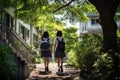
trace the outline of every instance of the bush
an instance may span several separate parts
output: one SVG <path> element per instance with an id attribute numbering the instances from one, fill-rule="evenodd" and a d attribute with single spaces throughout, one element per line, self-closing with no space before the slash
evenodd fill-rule
<path id="1" fill-rule="evenodd" d="M 97 79 L 98 80 L 114 80 L 114 71 L 112 67 L 113 65 L 113 63 L 111 55 L 107 54 L 109 53 L 105 53 L 103 54 L 97 56 L 99 56 L 95 64 L 94 75 Z"/>
<path id="2" fill-rule="evenodd" d="M 13 76 L 15 75 L 15 65 L 11 60 L 11 55 L 12 57 L 11 50 L 8 46 L 7 46 L 1 43 L 0 44 L 0 70 L 1 68 L 0 73 L 0 80 L 2 79 L 3 80 L 13 80 Z"/>
<path id="3" fill-rule="evenodd" d="M 80 40 L 79 40 L 74 43 L 74 47 L 71 52 L 69 56 L 70 56 L 68 62 L 72 62 L 69 64 L 72 64 L 79 68 L 80 70 L 80 74 L 81 74 L 80 76 L 84 78 L 86 80 L 94 80 L 94 73 L 95 67 L 94 65 L 98 58 L 98 54 L 101 47 L 101 45 L 102 37 L 100 35 L 90 34 L 84 34 L 80 36 Z"/>

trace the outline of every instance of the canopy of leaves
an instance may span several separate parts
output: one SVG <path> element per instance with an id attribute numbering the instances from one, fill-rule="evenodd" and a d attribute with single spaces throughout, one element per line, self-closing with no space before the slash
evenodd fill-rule
<path id="1" fill-rule="evenodd" d="M 73 48 L 75 44 L 72 44 L 78 41 L 79 37 L 77 33 L 77 29 L 73 27 L 69 27 L 69 28 L 64 29 L 64 34 L 66 45 L 66 53 L 70 52 L 72 48 Z"/>
<path id="2" fill-rule="evenodd" d="M 44 25 L 41 23 L 48 23 L 50 25 L 49 23 L 53 23 L 55 20 L 53 16 L 54 15 L 64 15 L 61 20 L 70 19 L 71 22 L 76 21 L 85 21 L 87 18 L 85 14 L 84 13 L 89 11 L 90 12 L 96 12 L 95 8 L 91 5 L 90 4 L 86 4 L 86 2 L 81 0 L 73 0 L 69 1 L 65 0 L 16 0 L 18 1 L 12 0 L 1 0 L 0 3 L 0 4 L 2 8 L 11 6 L 15 8 L 16 16 L 27 22 L 36 26 L 36 25 L 38 26 L 39 24 Z M 52 24 L 51 26 L 53 26 Z"/>

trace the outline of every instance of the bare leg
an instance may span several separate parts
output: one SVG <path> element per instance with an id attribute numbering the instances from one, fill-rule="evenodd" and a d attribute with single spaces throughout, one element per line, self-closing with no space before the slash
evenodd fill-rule
<path id="1" fill-rule="evenodd" d="M 46 65 L 49 66 L 49 58 L 47 58 L 47 60 Z"/>
<path id="2" fill-rule="evenodd" d="M 61 71 L 59 70 L 60 68 L 60 58 L 57 58 L 58 67 L 58 71 Z"/>
<path id="3" fill-rule="evenodd" d="M 49 71 L 49 67 L 48 69 L 49 63 L 49 58 L 47 58 L 47 64 L 46 62 L 47 67 L 47 71 Z"/>
<path id="4" fill-rule="evenodd" d="M 61 67 L 61 72 L 63 72 L 63 58 L 61 58 L 61 64 L 60 69 Z"/>
<path id="5" fill-rule="evenodd" d="M 48 67 L 49 63 L 49 59 L 50 58 L 46 57 L 44 59 L 45 71 L 49 72 L 47 71 L 49 71 Z"/>
<path id="6" fill-rule="evenodd" d="M 44 62 L 45 72 L 46 70 L 46 65 L 47 67 L 46 63 L 47 61 L 45 56 L 44 58 Z"/>
<path id="7" fill-rule="evenodd" d="M 61 67 L 63 64 L 63 58 L 61 58 Z"/>
<path id="8" fill-rule="evenodd" d="M 46 63 L 47 59 L 46 61 L 46 56 L 44 59 L 44 66 L 46 67 L 47 66 Z"/>

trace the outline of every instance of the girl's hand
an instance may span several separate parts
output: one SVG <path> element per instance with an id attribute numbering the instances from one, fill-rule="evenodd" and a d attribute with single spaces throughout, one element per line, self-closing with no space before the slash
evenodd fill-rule
<path id="1" fill-rule="evenodd" d="M 40 49 L 40 54 L 42 51 L 42 49 Z"/>

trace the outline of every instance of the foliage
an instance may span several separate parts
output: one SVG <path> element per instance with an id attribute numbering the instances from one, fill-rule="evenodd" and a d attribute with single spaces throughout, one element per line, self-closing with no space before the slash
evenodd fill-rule
<path id="1" fill-rule="evenodd" d="M 43 61 L 44 60 L 40 57 L 40 53 L 38 52 L 35 56 L 35 60 L 36 64 L 42 63 Z"/>
<path id="2" fill-rule="evenodd" d="M 69 28 L 64 29 L 64 33 L 63 33 L 65 38 L 66 46 L 66 53 L 69 53 L 74 46 L 76 44 L 73 44 L 77 42 L 79 38 L 77 33 L 77 29 L 73 27 L 69 27 Z"/>
<path id="3" fill-rule="evenodd" d="M 68 53 L 69 57 L 68 64 L 74 65 L 75 66 L 80 69 L 80 74 L 81 72 L 80 76 L 85 80 L 114 80 L 114 76 L 115 76 L 113 61 L 114 61 L 113 59 L 114 55 L 113 54 L 103 53 L 100 51 L 102 46 L 101 44 L 102 39 L 101 35 L 93 34 L 82 34 L 79 41 L 74 43 L 74 49 L 73 49 Z"/>
<path id="4" fill-rule="evenodd" d="M 72 50 L 71 49 L 69 53 L 68 51 L 68 57 L 67 64 L 69 65 L 73 65 L 74 67 L 79 66 L 79 63 L 77 61 L 76 55 L 74 51 Z"/>
<path id="5" fill-rule="evenodd" d="M 7 46 L 2 43 L 0 45 L 0 70 L 1 68 L 0 73 L 0 80 L 1 78 L 5 80 L 9 80 L 14 79 L 13 77 L 15 74 L 15 65 L 10 59 L 12 54 L 11 53 L 11 49 Z"/>
<path id="6" fill-rule="evenodd" d="M 120 5 L 118 5 L 117 11 L 119 14 L 120 10 Z"/>
<path id="7" fill-rule="evenodd" d="M 76 59 L 76 63 L 77 61 L 79 65 L 77 67 L 81 66 L 80 67 L 80 68 L 89 67 L 87 64 L 88 64 L 88 61 L 91 61 L 93 61 L 88 59 L 90 58 L 87 58 L 91 56 L 91 58 L 96 57 L 95 54 L 97 54 L 99 51 L 101 43 L 101 37 L 99 35 L 95 35 L 94 33 L 94 35 L 90 34 L 89 35 L 87 34 L 83 34 L 80 36 L 80 40 L 74 43 L 75 44 L 74 47 L 73 52 L 75 53 Z M 91 65 L 93 65 L 93 62 L 90 62 Z M 94 61 L 94 59 L 92 60 Z"/>
<path id="8" fill-rule="evenodd" d="M 80 38 L 78 41 L 74 42 L 74 45 L 72 50 L 70 50 L 72 51 L 68 53 L 70 57 L 69 58 L 68 62 L 70 62 L 67 64 L 71 64 L 77 67 L 78 68 L 80 68 L 81 72 L 81 77 L 86 78 L 88 78 L 85 80 L 94 80 L 90 78 L 93 78 L 94 75 L 93 72 L 95 70 L 94 66 L 95 67 L 94 65 L 98 58 L 98 54 L 101 47 L 101 43 L 102 39 L 101 35 L 93 34 L 82 34 L 81 33 Z"/>
<path id="9" fill-rule="evenodd" d="M 103 53 L 105 54 L 98 55 L 98 58 L 94 65 L 95 69 L 94 68 L 93 73 L 96 79 L 99 80 L 114 80 L 113 75 L 114 77 L 114 71 L 112 67 L 113 67 L 113 63 L 112 56 L 107 53 Z"/>
<path id="10" fill-rule="evenodd" d="M 69 5 L 64 7 L 65 8 L 61 8 L 61 10 L 57 10 L 59 9 L 59 7 L 63 6 L 69 2 L 65 0 L 59 0 L 61 1 L 57 0 L 16 0 L 18 1 L 12 0 L 8 0 L 6 1 L 2 0 L 0 1 L 1 5 L 2 8 L 9 7 L 10 7 L 10 6 L 15 8 L 16 17 L 17 17 L 35 26 L 40 26 L 44 24 L 47 26 L 54 26 L 49 23 L 53 23 L 57 25 L 58 25 L 59 22 L 61 24 L 61 20 L 70 19 L 70 23 L 71 22 L 85 21 L 87 18 L 85 14 L 86 12 L 90 12 L 95 13 L 97 12 L 95 8 L 96 7 L 92 7 L 94 6 L 90 4 L 86 4 L 86 2 L 80 0 L 74 1 Z M 55 18 L 54 15 L 63 15 L 62 19 L 60 20 L 60 21 L 56 20 L 56 16 Z M 6 5 L 8 6 L 5 6 Z"/>
<path id="11" fill-rule="evenodd" d="M 92 68 L 89 69 L 89 70 L 85 68 L 84 67 L 81 71 L 81 77 L 85 79 L 86 80 L 114 80 L 114 76 L 115 72 L 114 74 L 113 63 L 112 56 L 107 53 L 102 54 L 98 55 L 97 54 L 97 59 L 95 60 L 93 66 L 92 64 Z M 89 63 L 89 62 L 90 61 L 86 62 Z"/>
<path id="12" fill-rule="evenodd" d="M 119 29 L 117 32 L 117 43 L 120 44 L 120 31 Z M 120 49 L 120 45 L 117 46 L 119 47 L 117 48 Z"/>

